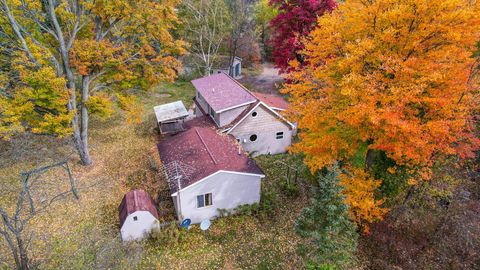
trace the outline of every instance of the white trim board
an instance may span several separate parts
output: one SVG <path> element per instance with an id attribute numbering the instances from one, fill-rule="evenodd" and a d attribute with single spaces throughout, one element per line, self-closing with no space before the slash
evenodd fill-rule
<path id="1" fill-rule="evenodd" d="M 223 109 L 219 110 L 220 111 L 215 111 L 215 113 L 220 113 L 234 109 L 240 107 L 248 105 L 256 102 L 256 100 L 253 100 L 253 101 L 233 106 Z"/>
<path id="2" fill-rule="evenodd" d="M 180 190 L 181 192 L 206 180 L 212 176 L 213 176 L 220 173 L 226 173 L 243 175 L 252 176 L 260 176 L 258 177 L 263 178 L 266 176 L 263 174 L 259 174 L 247 173 L 231 171 L 224 170 L 220 170 L 207 176 L 188 186 L 181 189 Z M 178 191 L 172 194 L 171 193 L 171 197 L 177 196 L 178 192 Z"/>

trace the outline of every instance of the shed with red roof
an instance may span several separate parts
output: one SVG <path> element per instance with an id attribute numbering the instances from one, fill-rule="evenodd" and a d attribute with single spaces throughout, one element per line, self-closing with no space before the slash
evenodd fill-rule
<path id="1" fill-rule="evenodd" d="M 154 202 L 148 193 L 142 190 L 134 190 L 125 194 L 119 207 L 119 216 L 122 240 L 125 241 L 142 239 L 144 237 L 151 231 L 159 228 L 158 213 Z"/>

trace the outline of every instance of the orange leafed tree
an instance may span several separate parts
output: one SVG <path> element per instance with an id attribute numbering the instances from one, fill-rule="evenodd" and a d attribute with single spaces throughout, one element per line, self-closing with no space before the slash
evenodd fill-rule
<path id="1" fill-rule="evenodd" d="M 345 196 L 345 202 L 349 207 L 350 216 L 358 227 L 368 234 L 369 228 L 368 224 L 377 221 L 383 220 L 383 216 L 389 210 L 381 207 L 384 201 L 380 200 L 376 200 L 374 194 L 375 190 L 380 186 L 381 182 L 380 180 L 376 180 L 370 177 L 369 174 L 362 169 L 354 168 L 352 171 L 352 175 L 343 174 L 339 175 L 340 183 L 344 188 L 342 192 Z"/>
<path id="2" fill-rule="evenodd" d="M 339 161 L 352 171 L 351 177 L 343 176 L 341 181 L 352 218 L 361 228 L 368 230 L 368 223 L 381 219 L 386 210 L 381 207 L 382 202 L 375 199 L 374 192 L 381 182 L 372 179 L 364 169 L 366 158 L 368 151 L 382 151 L 397 164 L 409 168 L 417 180 L 430 178 L 429 168 L 437 158 L 447 155 L 456 155 L 462 158 L 470 158 L 480 144 L 474 133 L 472 113 L 479 106 L 475 96 L 479 94 L 474 74 L 477 64 L 472 55 L 475 45 L 480 37 L 480 12 L 478 2 L 467 0 L 394 0 L 370 1 L 348 0 L 339 4 L 336 10 L 319 18 L 318 25 L 304 40 L 304 62 L 301 67 L 296 61 L 289 63 L 295 71 L 290 74 L 284 92 L 291 96 L 291 116 L 298 124 L 300 131 L 300 141 L 291 148 L 295 152 L 303 152 L 308 166 L 314 171 Z"/>
<path id="3" fill-rule="evenodd" d="M 480 12 L 478 2 L 467 0 L 394 0 L 372 1 L 349 0 L 339 5 L 337 10 L 318 18 L 318 27 L 305 39 L 304 62 L 301 69 L 295 61 L 290 64 L 298 70 L 289 75 L 289 82 L 283 90 L 290 95 L 292 118 L 298 122 L 301 140 L 293 147 L 293 151 L 306 153 L 306 162 L 314 171 L 338 160 L 348 163 L 361 147 L 368 143 L 368 149 L 383 151 L 398 164 L 414 168 L 429 167 L 436 158 L 446 155 L 456 155 L 462 158 L 472 157 L 480 142 L 473 134 L 472 111 L 479 106 L 475 96 L 479 91 L 472 72 L 477 64 L 471 53 L 480 37 Z"/>

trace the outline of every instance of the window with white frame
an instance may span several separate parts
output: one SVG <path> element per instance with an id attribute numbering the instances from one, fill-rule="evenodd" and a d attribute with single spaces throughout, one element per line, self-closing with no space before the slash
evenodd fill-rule
<path id="1" fill-rule="evenodd" d="M 197 198 L 197 208 L 200 208 L 212 205 L 213 204 L 212 197 L 212 193 L 208 193 L 206 194 L 198 195 Z"/>
<path id="2" fill-rule="evenodd" d="M 277 132 L 276 135 L 276 139 L 283 139 L 284 137 L 284 132 Z"/>

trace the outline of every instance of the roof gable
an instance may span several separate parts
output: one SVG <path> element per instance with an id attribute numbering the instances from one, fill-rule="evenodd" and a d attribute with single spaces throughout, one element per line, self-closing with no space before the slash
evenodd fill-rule
<path id="1" fill-rule="evenodd" d="M 245 121 L 250 114 L 250 113 L 256 109 L 260 106 L 264 107 L 267 111 L 271 113 L 273 116 L 286 125 L 291 129 L 295 129 L 295 126 L 285 118 L 277 112 L 261 101 L 258 101 L 255 106 L 251 106 L 240 115 L 237 119 L 232 122 L 231 126 L 232 127 L 227 130 L 227 134 L 229 134 L 244 121 Z"/>
<path id="2" fill-rule="evenodd" d="M 222 73 L 216 74 L 193 80 L 192 83 L 198 92 L 213 110 L 217 113 L 255 102 L 258 99 L 253 95 L 242 85 L 226 74 Z"/>

